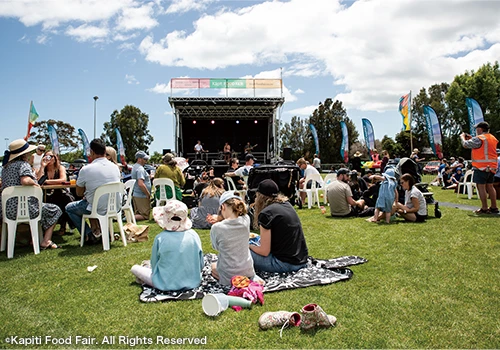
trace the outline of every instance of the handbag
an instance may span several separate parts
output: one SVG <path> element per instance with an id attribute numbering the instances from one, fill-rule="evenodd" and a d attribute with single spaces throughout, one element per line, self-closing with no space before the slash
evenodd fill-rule
<path id="1" fill-rule="evenodd" d="M 149 229 L 149 225 L 138 225 L 131 223 L 127 223 L 123 228 L 126 234 L 127 240 L 129 242 L 143 242 L 148 240 Z"/>

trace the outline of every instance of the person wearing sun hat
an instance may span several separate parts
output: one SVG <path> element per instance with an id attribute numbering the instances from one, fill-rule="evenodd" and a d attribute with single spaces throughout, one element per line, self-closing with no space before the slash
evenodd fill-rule
<path id="1" fill-rule="evenodd" d="M 258 227 L 260 234 L 260 246 L 250 245 L 250 248 L 255 270 L 281 273 L 295 271 L 307 266 L 308 250 L 300 220 L 295 210 L 289 202 L 287 197 L 279 193 L 279 189 L 276 183 L 272 179 L 267 179 L 260 182 L 258 186 L 255 202 L 254 227 Z"/>
<path id="2" fill-rule="evenodd" d="M 139 151 L 135 153 L 136 162 L 132 167 L 131 178 L 137 180 L 133 188 L 132 197 L 136 220 L 150 220 L 151 204 L 150 202 L 152 185 L 150 176 L 145 169 L 144 166 L 150 158 L 144 151 Z"/>
<path id="3" fill-rule="evenodd" d="M 362 173 L 361 160 L 362 153 L 358 151 L 357 150 L 351 159 L 351 165 L 352 169 L 357 171 L 358 173 Z"/>
<path id="4" fill-rule="evenodd" d="M 192 228 L 192 223 L 188 216 L 188 207 L 183 203 L 176 200 L 169 200 L 166 205 L 153 208 L 153 217 L 155 221 L 163 230 L 155 238 L 152 249 L 150 266 L 134 265 L 131 270 L 141 284 L 143 283 L 163 291 L 178 291 L 196 288 L 201 284 L 201 272 L 204 266 L 201 240 L 196 232 Z"/>
<path id="5" fill-rule="evenodd" d="M 9 148 L 5 152 L 3 161 L 2 182 L 2 192 L 6 187 L 17 186 L 39 186 L 36 176 L 29 162 L 31 152 L 35 150 L 36 146 L 31 145 L 21 138 L 13 141 L 9 144 Z M 53 230 L 59 218 L 62 214 L 61 210 L 57 205 L 45 203 L 38 203 L 33 197 L 29 201 L 29 209 L 30 217 L 37 217 L 41 204 L 41 225 L 44 232 L 43 239 L 39 246 L 43 249 L 55 249 L 59 247 L 51 241 Z M 17 213 L 17 199 L 13 199 L 7 202 L 6 211 L 6 216 L 10 219 L 15 220 Z M 0 217 L 2 217 L 2 206 L 0 197 Z"/>
<path id="6" fill-rule="evenodd" d="M 219 210 L 222 220 L 213 224 L 210 233 L 212 248 L 218 251 L 218 259 L 216 263 L 212 263 L 212 275 L 223 285 L 231 285 L 231 277 L 238 275 L 245 276 L 249 278 L 253 278 L 255 274 L 252 257 L 248 248 L 250 232 L 250 219 L 247 214 L 247 208 L 243 200 L 236 192 L 230 191 L 225 191 L 219 199 Z"/>

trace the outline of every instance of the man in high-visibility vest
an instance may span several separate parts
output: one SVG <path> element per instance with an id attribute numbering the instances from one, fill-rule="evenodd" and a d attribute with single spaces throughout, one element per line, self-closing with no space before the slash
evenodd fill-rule
<path id="1" fill-rule="evenodd" d="M 478 193 L 481 201 L 482 207 L 474 212 L 477 214 L 498 214 L 499 212 L 496 201 L 496 192 L 493 183 L 494 178 L 498 165 L 496 150 L 498 141 L 493 135 L 489 133 L 489 124 L 486 122 L 481 122 L 475 125 L 477 136 L 473 137 L 470 135 L 463 133 L 460 136 L 463 147 L 471 149 L 472 165 L 474 170 L 473 181 L 477 186 Z M 489 209 L 488 206 L 487 196 L 488 194 L 492 203 Z"/>

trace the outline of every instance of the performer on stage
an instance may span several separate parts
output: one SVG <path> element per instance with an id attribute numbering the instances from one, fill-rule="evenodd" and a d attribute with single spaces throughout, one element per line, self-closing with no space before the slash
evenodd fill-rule
<path id="1" fill-rule="evenodd" d="M 251 154 L 253 149 L 254 148 L 258 146 L 258 144 L 256 144 L 252 146 L 249 141 L 248 143 L 247 141 L 247 143 L 244 148 L 244 152 L 246 156 L 246 154 Z"/>
<path id="2" fill-rule="evenodd" d="M 202 145 L 200 140 L 198 140 L 196 145 L 194 147 L 195 155 L 195 159 L 202 159 L 202 153 L 205 152 Z"/>
<path id="3" fill-rule="evenodd" d="M 226 162 L 228 165 L 231 158 L 231 147 L 228 142 L 226 142 L 223 149 L 225 163 Z"/>

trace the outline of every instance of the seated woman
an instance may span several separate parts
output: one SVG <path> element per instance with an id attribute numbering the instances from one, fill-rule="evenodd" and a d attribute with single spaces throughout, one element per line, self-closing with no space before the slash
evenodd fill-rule
<path id="1" fill-rule="evenodd" d="M 10 143 L 9 150 L 5 151 L 3 162 L 2 181 L 2 191 L 6 188 L 13 186 L 39 186 L 32 168 L 28 161 L 31 153 L 37 146 L 30 145 L 21 138 Z M 56 224 L 62 213 L 61 209 L 55 204 L 38 203 L 36 199 L 30 197 L 29 204 L 29 209 L 30 217 L 37 217 L 41 205 L 41 225 L 44 232 L 43 239 L 40 243 L 41 249 L 55 249 L 59 247 L 51 241 L 53 231 Z M 6 210 L 7 210 L 6 216 L 10 219 L 15 220 L 17 213 L 17 199 L 13 198 L 7 202 Z M 0 218 L 2 214 L 1 196 L 0 199 Z"/>
<path id="2" fill-rule="evenodd" d="M 117 153 L 115 149 L 113 147 L 107 146 L 106 149 L 106 155 L 105 153 L 106 159 L 107 159 L 119 167 L 121 173 L 122 164 L 118 163 L 117 159 Z"/>
<path id="3" fill-rule="evenodd" d="M 176 162 L 173 158 L 174 158 L 173 154 L 168 153 L 163 156 L 162 160 L 163 164 L 158 167 L 155 174 L 154 178 L 167 178 L 171 179 L 174 183 L 175 189 L 175 198 L 180 201 L 182 198 L 182 192 L 181 188 L 185 185 L 186 180 L 179 167 L 177 167 Z M 167 194 L 167 198 L 172 198 L 171 188 L 167 186 L 166 190 Z M 157 199 L 160 197 L 160 189 L 158 187 L 155 195 Z"/>
<path id="4" fill-rule="evenodd" d="M 265 179 L 258 185 L 255 202 L 255 207 L 254 226 L 259 226 L 260 236 L 260 246 L 251 245 L 250 248 L 254 264 L 256 270 L 272 272 L 289 272 L 299 270 L 307 265 L 308 250 L 304 236 L 300 220 L 292 205 L 288 202 L 288 198 L 279 193 L 279 189 L 276 183 L 270 179 Z"/>
<path id="5" fill-rule="evenodd" d="M 146 284 L 163 291 L 178 291 L 196 288 L 201 284 L 201 273 L 204 264 L 201 241 L 197 233 L 191 229 L 192 224 L 188 217 L 188 207 L 183 203 L 176 200 L 169 200 L 165 206 L 153 208 L 153 215 L 155 222 L 164 230 L 155 237 L 152 249 L 150 266 L 133 265 L 131 271 L 137 278 L 137 282 Z"/>
<path id="6" fill-rule="evenodd" d="M 231 285 L 231 278 L 236 275 L 241 275 L 253 278 L 255 274 L 252 257 L 249 248 L 249 239 L 250 231 L 249 229 L 250 219 L 247 214 L 247 209 L 245 203 L 236 192 L 227 191 L 221 196 L 219 201 L 220 207 L 220 214 L 222 221 L 213 224 L 210 234 L 213 249 L 218 250 L 218 261 L 212 264 L 212 275 L 223 285 Z"/>
<path id="7" fill-rule="evenodd" d="M 405 174 L 400 177 L 400 182 L 402 186 L 405 191 L 405 203 L 404 205 L 398 202 L 393 210 L 393 214 L 395 211 L 407 221 L 414 222 L 424 222 L 427 217 L 427 207 L 425 199 L 423 195 L 420 191 L 415 185 L 415 180 L 411 174 Z"/>
<path id="8" fill-rule="evenodd" d="M 207 215 L 217 214 L 220 205 L 219 200 L 224 192 L 224 181 L 220 178 L 215 178 L 209 181 L 208 185 L 203 190 L 201 193 L 198 207 L 192 208 L 190 213 L 194 228 L 206 229 L 211 227 L 211 223 L 207 221 Z"/>
<path id="9" fill-rule="evenodd" d="M 38 182 L 47 185 L 59 185 L 67 181 L 67 176 L 65 167 L 61 164 L 58 156 L 54 154 L 52 150 L 48 150 L 45 154 L 41 161 L 40 166 L 37 172 L 37 176 Z M 45 196 L 45 201 L 56 205 L 61 209 L 62 214 L 59 220 L 60 227 L 59 231 L 59 235 L 64 235 L 66 230 L 66 224 L 69 223 L 71 227 L 75 227 L 65 211 L 65 206 L 76 199 L 66 187 L 62 189 L 47 190 Z"/>
<path id="10" fill-rule="evenodd" d="M 459 168 L 456 168 L 454 173 L 452 174 L 450 179 L 451 185 L 450 185 L 445 188 L 450 189 L 455 189 L 455 191 L 456 191 L 460 182 L 461 182 L 464 175 L 462 171 L 462 168 L 458 167 Z"/>
<path id="11" fill-rule="evenodd" d="M 245 183 L 243 179 L 241 177 L 237 176 L 233 176 L 231 177 L 235 185 L 237 190 L 242 190 L 244 187 Z M 226 173 L 234 173 L 239 167 L 239 161 L 237 158 L 233 158 L 230 160 L 230 164 L 229 168 Z M 225 188 L 228 189 L 228 185 L 226 183 Z"/>

